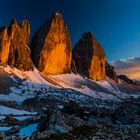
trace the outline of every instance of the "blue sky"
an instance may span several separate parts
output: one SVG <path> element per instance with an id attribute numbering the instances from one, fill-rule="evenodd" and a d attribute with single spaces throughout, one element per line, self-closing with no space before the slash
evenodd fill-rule
<path id="1" fill-rule="evenodd" d="M 73 47 L 84 32 L 91 31 L 95 36 L 98 41 L 105 49 L 108 61 L 114 61 L 120 59 L 127 59 L 125 58 L 140 56 L 140 0 L 5 0 L 1 1 L 0 8 L 0 26 L 8 25 L 12 18 L 16 18 L 19 22 L 23 19 L 28 19 L 31 24 L 31 34 L 33 35 L 35 31 L 39 28 L 39 26 L 45 22 L 51 14 L 57 10 L 62 12 L 64 20 L 68 27 L 72 39 Z"/>

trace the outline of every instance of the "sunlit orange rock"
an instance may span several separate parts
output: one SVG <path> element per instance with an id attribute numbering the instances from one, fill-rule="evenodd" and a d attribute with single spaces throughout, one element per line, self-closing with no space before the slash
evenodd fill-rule
<path id="1" fill-rule="evenodd" d="M 22 22 L 21 28 L 16 21 L 17 20 L 12 20 L 10 25 L 9 27 L 5 27 L 0 29 L 0 64 L 3 65 L 10 65 L 17 68 L 21 70 L 27 71 L 28 70 L 33 70 L 33 66 L 32 61 L 30 55 L 30 49 L 28 48 L 28 44 L 30 33 L 30 25 L 28 21 L 24 20 Z"/>
<path id="2" fill-rule="evenodd" d="M 10 46 L 10 38 L 8 34 L 8 28 L 6 27 L 2 28 L 0 30 L 0 64 L 3 65 L 7 65 L 8 63 L 9 54 Z"/>
<path id="3" fill-rule="evenodd" d="M 38 69 L 40 71 L 45 75 L 62 74 L 70 71 L 71 62 L 72 54 L 72 45 L 69 33 L 68 32 L 67 28 L 63 21 L 62 16 L 59 12 L 54 13 L 51 18 L 46 21 L 44 25 L 42 25 L 33 38 L 31 43 L 31 47 L 32 55 L 34 63 Z"/>
<path id="4" fill-rule="evenodd" d="M 104 50 L 96 40 L 95 37 L 93 37 L 92 33 L 88 32 L 89 33 L 84 33 L 82 37 L 75 46 L 73 50 L 73 60 L 75 61 L 76 67 L 78 72 L 94 80 L 98 80 L 97 81 L 105 79 L 106 74 L 105 73 L 105 68 L 106 56 Z"/>

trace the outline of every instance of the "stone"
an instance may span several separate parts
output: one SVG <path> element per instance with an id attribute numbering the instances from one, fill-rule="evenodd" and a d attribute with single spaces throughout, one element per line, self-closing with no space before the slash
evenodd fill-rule
<path id="1" fill-rule="evenodd" d="M 41 138 L 46 137 L 46 138 L 52 135 L 57 134 L 67 133 L 73 129 L 74 128 L 75 128 L 85 125 L 85 121 L 73 115 L 69 115 L 62 112 L 58 110 L 53 109 L 51 113 L 49 112 L 50 117 L 49 118 L 46 122 L 46 119 L 42 124 L 40 123 L 38 127 L 39 131 L 39 132 L 42 132 L 40 133 L 35 133 L 39 136 L 36 136 L 41 139 Z M 44 129 L 45 125 L 47 127 Z M 39 130 L 43 130 L 44 131 L 41 131 Z"/>
<path id="2" fill-rule="evenodd" d="M 33 65 L 30 54 L 30 50 L 28 46 L 28 43 L 30 35 L 30 26 L 29 21 L 25 20 L 22 21 L 22 23 L 21 28 L 18 24 L 15 19 L 13 20 L 12 20 L 10 25 L 9 27 L 5 27 L 0 29 L 0 65 L 9 65 L 17 68 L 24 71 L 33 70 Z"/>
<path id="3" fill-rule="evenodd" d="M 61 74 L 66 73 L 70 71 L 72 55 L 72 45 L 69 33 L 67 28 L 62 18 L 62 15 L 58 12 L 57 12 L 51 16 L 51 18 L 46 21 L 44 25 L 42 25 L 38 31 L 35 34 L 32 40 L 31 45 L 31 49 L 32 53 L 33 61 L 38 70 L 41 71 L 43 75 L 50 75 Z"/>
<path id="4" fill-rule="evenodd" d="M 76 68 L 78 73 L 79 73 L 86 76 L 91 79 L 99 81 L 100 80 L 104 80 L 106 75 L 105 72 L 105 68 L 106 56 L 104 50 L 96 40 L 93 36 L 91 32 L 86 32 L 88 33 L 84 33 L 82 37 L 75 46 L 73 50 L 73 59 L 75 62 Z"/>
<path id="5" fill-rule="evenodd" d="M 106 68 L 105 66 L 106 72 L 106 76 L 107 76 L 117 83 L 118 83 L 118 78 L 116 73 L 114 67 L 107 62 L 106 63 Z"/>
<path id="6" fill-rule="evenodd" d="M 0 139 L 4 139 L 6 135 L 5 136 L 5 132 L 0 132 Z"/>

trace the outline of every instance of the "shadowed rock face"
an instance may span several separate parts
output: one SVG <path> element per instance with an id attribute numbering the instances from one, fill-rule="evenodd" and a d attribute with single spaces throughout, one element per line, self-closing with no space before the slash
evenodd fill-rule
<path id="1" fill-rule="evenodd" d="M 136 82 L 135 82 L 131 79 L 129 78 L 125 75 L 120 75 L 118 76 L 119 78 L 120 79 L 127 83 L 128 84 L 137 85 Z"/>
<path id="2" fill-rule="evenodd" d="M 113 66 L 111 66 L 107 61 L 106 63 L 106 68 L 105 66 L 106 70 L 106 75 L 113 80 L 118 83 L 118 79 L 117 75 Z"/>
<path id="3" fill-rule="evenodd" d="M 31 47 L 32 55 L 34 63 L 38 69 L 40 71 L 45 75 L 62 74 L 70 71 L 71 62 L 72 52 L 72 45 L 71 41 L 67 28 L 64 23 L 62 16 L 59 12 L 57 12 L 48 20 L 46 22 L 43 26 L 41 26 L 39 30 L 38 30 L 33 38 L 31 43 Z"/>
<path id="4" fill-rule="evenodd" d="M 10 25 L 9 27 L 5 27 L 0 29 L 0 64 L 3 65 L 10 65 L 24 71 L 31 70 L 33 70 L 33 66 L 32 61 L 30 57 L 30 49 L 28 48 L 28 44 L 30 33 L 30 25 L 28 21 L 24 20 L 23 19 L 21 27 L 17 24 L 16 20 L 12 20 Z"/>
<path id="5" fill-rule="evenodd" d="M 104 50 L 96 40 L 93 36 L 92 33 L 88 32 L 89 33 L 84 33 L 82 37 L 78 42 L 74 48 L 73 51 L 73 59 L 75 62 L 76 67 L 78 72 L 82 74 L 87 76 L 87 77 L 92 79 L 95 80 L 101 80 L 105 79 L 105 66 L 106 58 Z"/>
<path id="6" fill-rule="evenodd" d="M 76 65 L 74 60 L 72 58 L 71 66 L 71 70 L 73 73 L 77 73 L 77 70 Z"/>

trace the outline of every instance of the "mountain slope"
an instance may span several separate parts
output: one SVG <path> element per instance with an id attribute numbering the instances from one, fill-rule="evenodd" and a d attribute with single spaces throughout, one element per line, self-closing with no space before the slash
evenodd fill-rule
<path id="1" fill-rule="evenodd" d="M 34 71 L 23 72 L 15 68 L 7 67 L 0 66 L 0 85 L 7 85 L 5 86 L 0 86 L 0 134 L 4 134 L 2 136 L 9 138 L 18 134 L 20 138 L 24 137 L 22 132 L 24 131 L 25 136 L 32 138 L 33 140 L 39 138 L 46 138 L 53 134 L 57 135 L 66 133 L 67 134 L 71 133 L 76 136 L 79 134 L 73 132 L 75 128 L 81 132 L 81 136 L 78 136 L 84 138 L 93 137 L 100 132 L 99 139 L 101 138 L 101 135 L 105 135 L 110 133 L 115 138 L 116 136 L 120 138 L 128 136 L 132 138 L 132 134 L 122 132 L 127 129 L 133 133 L 135 133 L 139 132 L 140 126 L 138 123 L 140 121 L 138 113 L 139 111 L 139 107 L 140 87 L 138 86 L 128 84 L 120 80 L 118 84 L 107 77 L 105 78 L 107 79 L 99 82 L 91 80 L 78 74 L 71 73 L 51 76 L 43 77 L 38 70 L 34 69 Z M 93 125 L 96 131 L 89 134 L 83 135 L 85 131 L 86 133 L 84 126 L 88 127 L 89 131 L 93 130 Z M 26 129 L 31 129 L 32 129 L 31 133 L 27 133 Z M 116 132 L 120 135 L 115 135 Z M 57 140 L 60 137 L 56 137 Z M 133 118 L 134 121 L 130 120 Z M 108 125 L 105 123 L 108 122 Z"/>
<path id="2" fill-rule="evenodd" d="M 76 75 L 72 73 L 70 74 L 66 74 L 54 76 L 49 76 L 50 79 L 54 81 L 60 85 L 64 88 L 70 88 L 74 90 L 78 91 L 86 95 L 88 95 L 94 98 L 97 98 L 105 100 L 113 100 L 120 101 L 124 99 L 135 98 L 135 97 L 139 97 L 140 91 L 140 87 L 132 85 L 130 85 L 122 81 L 118 82 L 120 83 L 116 83 L 107 77 L 106 80 L 100 81 L 99 82 L 95 81 L 85 78 L 84 78 L 78 74 Z"/>
<path id="3" fill-rule="evenodd" d="M 4 87 L 0 88 L 1 93 L 7 92 L 8 95 L 9 89 L 12 93 L 26 96 L 33 97 L 36 95 L 36 91 L 46 92 L 46 90 L 64 89 L 71 89 L 76 91 L 94 98 L 96 98 L 104 100 L 123 101 L 124 99 L 135 98 L 139 97 L 140 95 L 140 87 L 135 85 L 128 84 L 123 81 L 120 80 L 119 83 L 116 83 L 112 80 L 107 77 L 106 76 L 106 80 L 98 81 L 94 81 L 82 76 L 78 74 L 73 74 L 75 73 L 57 75 L 51 76 L 43 77 L 38 70 L 34 69 L 34 71 L 24 72 L 22 72 L 15 68 L 10 68 L 9 66 L 5 67 L 0 67 L 2 75 L 3 76 L 0 77 L 4 77 L 5 74 L 5 79 L 1 80 L 0 84 L 2 85 L 3 84 L 8 83 L 9 85 L 6 90 L 5 92 L 3 88 Z"/>

